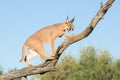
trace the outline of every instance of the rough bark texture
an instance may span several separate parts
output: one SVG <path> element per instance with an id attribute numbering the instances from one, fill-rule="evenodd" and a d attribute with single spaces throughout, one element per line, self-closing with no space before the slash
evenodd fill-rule
<path id="1" fill-rule="evenodd" d="M 104 4 L 105 5 L 101 4 L 101 8 L 100 9 L 91 21 L 87 28 L 82 32 L 80 34 L 72 36 L 68 39 L 67 39 L 58 47 L 57 52 L 56 59 L 49 61 L 47 61 L 43 64 L 37 66 L 31 67 L 27 67 L 13 72 L 1 75 L 0 76 L 0 80 L 11 80 L 19 78 L 28 76 L 36 74 L 44 74 L 44 73 L 56 70 L 55 67 L 56 64 L 59 58 L 62 53 L 67 47 L 73 43 L 74 43 L 81 40 L 82 39 L 83 39 L 89 35 L 94 29 L 99 21 L 101 20 L 108 10 L 112 5 L 115 0 L 109 0 Z"/>

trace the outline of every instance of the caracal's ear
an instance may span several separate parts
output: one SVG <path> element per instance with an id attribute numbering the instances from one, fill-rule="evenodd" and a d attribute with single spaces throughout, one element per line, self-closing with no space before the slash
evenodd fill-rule
<path id="1" fill-rule="evenodd" d="M 75 18 L 74 16 L 73 19 L 70 20 L 71 23 L 73 23 Z"/>
<path id="2" fill-rule="evenodd" d="M 69 20 L 67 15 L 66 22 L 64 23 L 69 23 Z"/>

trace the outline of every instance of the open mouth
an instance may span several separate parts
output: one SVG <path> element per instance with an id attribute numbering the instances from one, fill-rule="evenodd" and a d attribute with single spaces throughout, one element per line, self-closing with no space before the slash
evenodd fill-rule
<path id="1" fill-rule="evenodd" d="M 73 31 L 73 28 L 67 28 L 68 33 L 69 31 Z"/>

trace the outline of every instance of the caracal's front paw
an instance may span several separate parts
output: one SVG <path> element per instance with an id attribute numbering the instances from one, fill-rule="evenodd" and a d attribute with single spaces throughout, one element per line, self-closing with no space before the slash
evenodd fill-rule
<path id="1" fill-rule="evenodd" d="M 54 50 L 52 54 L 53 55 L 55 55 L 56 54 L 56 50 Z"/>
<path id="2" fill-rule="evenodd" d="M 76 35 L 72 34 L 68 36 L 70 37 L 68 38 L 74 37 Z"/>
<path id="3" fill-rule="evenodd" d="M 53 57 L 54 57 L 57 55 L 55 54 L 50 55 Z"/>
<path id="4" fill-rule="evenodd" d="M 72 34 L 68 36 L 67 35 L 67 39 L 70 39 L 74 37 L 76 35 Z"/>

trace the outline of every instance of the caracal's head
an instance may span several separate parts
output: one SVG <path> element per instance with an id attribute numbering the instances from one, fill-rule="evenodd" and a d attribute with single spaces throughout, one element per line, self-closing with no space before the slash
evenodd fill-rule
<path id="1" fill-rule="evenodd" d="M 69 21 L 68 16 L 65 23 L 65 26 L 66 24 L 65 28 L 68 32 L 71 31 L 75 30 L 74 29 L 74 24 L 73 24 L 75 17 Z"/>

